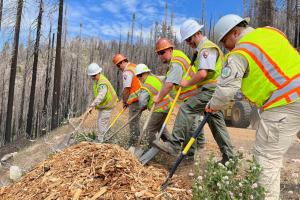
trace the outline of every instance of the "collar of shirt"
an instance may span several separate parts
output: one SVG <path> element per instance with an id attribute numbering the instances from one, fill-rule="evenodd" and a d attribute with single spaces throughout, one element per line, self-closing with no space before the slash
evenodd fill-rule
<path id="1" fill-rule="evenodd" d="M 207 39 L 207 38 L 205 35 L 199 43 L 196 49 L 197 49 L 198 53 L 202 47 L 204 44 L 204 43 Z"/>
<path id="2" fill-rule="evenodd" d="M 125 71 L 129 65 L 131 63 L 129 62 L 128 62 L 125 67 L 124 70 Z"/>
<path id="3" fill-rule="evenodd" d="M 237 40 L 238 41 L 247 34 L 253 31 L 255 29 L 251 27 L 248 27 L 244 29 L 238 37 Z"/>

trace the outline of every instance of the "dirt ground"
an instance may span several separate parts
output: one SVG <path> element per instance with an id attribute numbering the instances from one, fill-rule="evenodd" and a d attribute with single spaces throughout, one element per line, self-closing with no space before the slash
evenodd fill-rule
<path id="1" fill-rule="evenodd" d="M 0 187 L 11 183 L 9 176 L 9 167 L 13 165 L 20 166 L 24 173 L 25 173 L 31 170 L 33 166 L 46 159 L 51 154 L 58 152 L 67 147 L 67 141 L 69 136 L 74 130 L 70 124 L 67 124 L 49 133 L 44 137 L 32 142 L 23 139 L 5 147 L 0 147 L 0 158 L 7 153 L 18 152 L 14 157 L 7 161 L 1 163 L 0 170 Z M 300 199 L 300 140 L 295 139 L 292 145 L 285 156 L 281 176 L 281 199 Z M 228 127 L 229 132 L 233 143 L 236 150 L 243 152 L 245 158 L 251 158 L 251 150 L 255 137 L 255 131 L 250 129 L 241 129 Z M 211 152 L 213 152 L 220 157 L 218 148 L 207 125 L 205 129 L 206 144 L 204 149 L 197 151 L 196 160 L 203 162 Z M 182 163 L 176 173 L 184 177 L 183 183 L 191 187 L 192 183 L 193 164 L 189 163 Z M 149 164 L 159 168 L 163 168 L 167 169 L 172 165 L 176 158 L 173 158 L 163 153 L 162 153 L 152 161 Z M 129 129 L 126 127 L 112 139 L 111 143 L 116 143 L 126 148 L 126 138 L 128 138 Z M 93 112 L 83 124 L 82 128 L 95 128 L 95 121 L 97 117 L 97 113 Z M 128 114 L 126 110 L 125 112 L 109 134 L 125 123 L 128 118 Z M 171 119 L 168 127 L 169 131 L 173 125 L 175 117 L 175 113 Z M 121 104 L 113 112 L 112 119 L 121 109 Z M 146 111 L 142 116 L 142 121 L 144 121 L 148 113 Z"/>

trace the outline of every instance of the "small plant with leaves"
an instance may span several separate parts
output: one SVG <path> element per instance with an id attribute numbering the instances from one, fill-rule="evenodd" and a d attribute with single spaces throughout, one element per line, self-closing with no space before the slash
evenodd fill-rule
<path id="1" fill-rule="evenodd" d="M 242 199 L 249 200 L 253 199 L 258 200 L 264 200 L 265 192 L 264 188 L 258 185 L 257 182 L 262 169 L 254 158 L 251 160 L 247 160 L 246 166 L 243 166 L 242 159 L 243 157 L 241 153 L 238 153 L 237 155 L 224 164 L 225 166 L 220 163 L 216 163 L 215 159 L 213 154 L 210 156 L 206 164 L 206 168 L 202 174 L 198 163 L 195 164 L 196 168 L 195 169 L 197 175 L 193 187 L 193 199 L 218 200 L 238 200 Z"/>
<path id="2" fill-rule="evenodd" d="M 94 132 L 91 132 L 87 133 L 80 133 L 76 134 L 74 140 L 75 138 L 76 143 L 79 143 L 83 141 L 92 141 L 96 139 L 96 133 Z"/>

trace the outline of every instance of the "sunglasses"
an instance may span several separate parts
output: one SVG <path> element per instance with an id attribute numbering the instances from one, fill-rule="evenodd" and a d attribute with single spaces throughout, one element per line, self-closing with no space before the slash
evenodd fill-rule
<path id="1" fill-rule="evenodd" d="M 166 51 L 162 50 L 162 51 L 157 52 L 158 55 L 164 55 Z"/>
<path id="2" fill-rule="evenodd" d="M 139 78 L 143 77 L 142 76 L 142 74 L 135 75 Z"/>
<path id="3" fill-rule="evenodd" d="M 91 75 L 91 78 L 95 78 L 97 75 L 96 73 L 95 75 Z"/>
<path id="4" fill-rule="evenodd" d="M 184 41 L 189 42 L 192 40 L 193 35 L 189 37 Z"/>

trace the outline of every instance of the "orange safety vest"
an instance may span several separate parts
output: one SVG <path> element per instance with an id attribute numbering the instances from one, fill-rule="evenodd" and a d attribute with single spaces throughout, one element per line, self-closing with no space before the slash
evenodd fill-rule
<path id="1" fill-rule="evenodd" d="M 135 74 L 135 70 L 136 64 L 132 63 L 128 63 L 127 67 L 124 69 L 124 73 L 126 71 L 130 71 L 128 72 L 132 73 L 133 77 L 131 85 L 129 92 L 129 96 L 127 102 L 129 105 L 133 103 L 138 101 L 138 93 L 141 87 L 141 84 L 139 80 L 136 76 Z"/>

